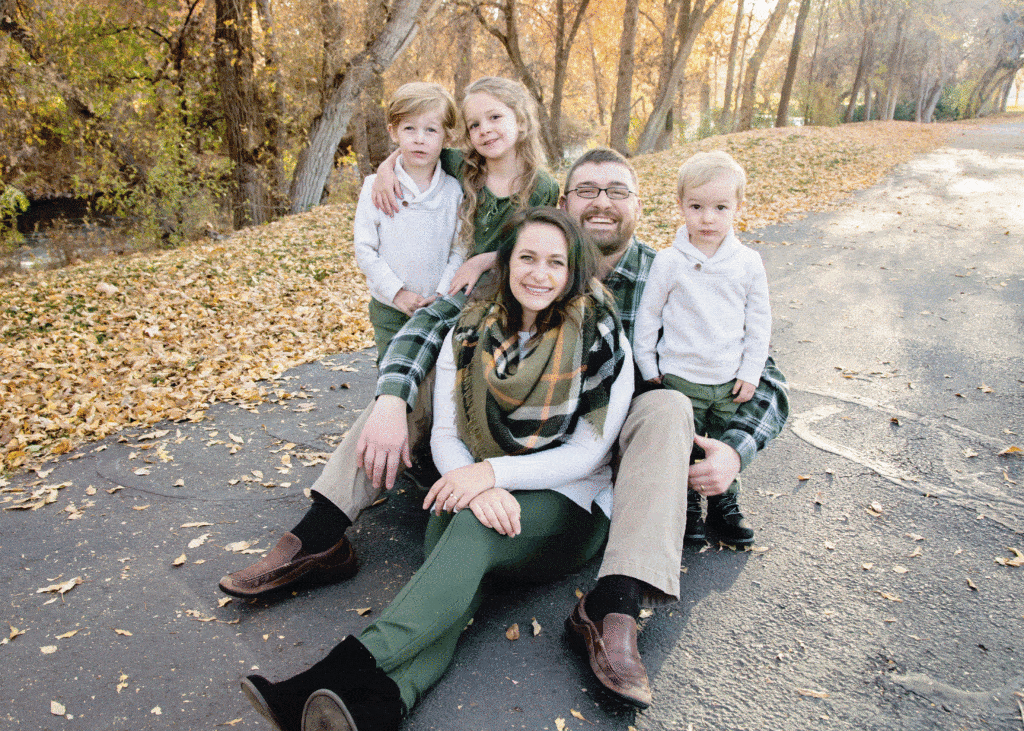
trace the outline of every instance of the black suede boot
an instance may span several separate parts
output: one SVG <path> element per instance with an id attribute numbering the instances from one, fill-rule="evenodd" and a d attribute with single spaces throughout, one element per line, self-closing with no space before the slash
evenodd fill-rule
<path id="1" fill-rule="evenodd" d="M 272 683 L 260 675 L 248 675 L 241 683 L 242 690 L 256 710 L 278 731 L 301 731 L 303 709 L 308 698 L 318 689 L 335 687 L 346 682 L 359 682 L 362 676 L 376 669 L 376 663 L 372 655 L 355 637 L 349 636 L 333 648 L 329 654 L 306 671 L 278 683 Z"/>
<path id="2" fill-rule="evenodd" d="M 694 545 L 706 542 L 706 533 L 705 522 L 702 513 L 702 499 L 700 494 L 693 490 L 687 489 L 687 498 L 686 525 L 684 535 L 684 545 Z"/>
<path id="3" fill-rule="evenodd" d="M 397 684 L 379 668 L 374 659 L 372 669 L 366 669 L 356 677 L 347 678 L 345 682 L 330 684 L 312 694 L 306 703 L 302 718 L 302 731 L 398 731 L 406 711 Z M 372 658 L 371 654 L 360 644 L 361 651 Z"/>
<path id="4" fill-rule="evenodd" d="M 736 495 L 732 493 L 725 493 L 720 495 L 709 497 L 706 524 L 707 530 L 718 537 L 724 543 L 736 546 L 746 546 L 754 543 L 754 531 L 739 509 Z"/>

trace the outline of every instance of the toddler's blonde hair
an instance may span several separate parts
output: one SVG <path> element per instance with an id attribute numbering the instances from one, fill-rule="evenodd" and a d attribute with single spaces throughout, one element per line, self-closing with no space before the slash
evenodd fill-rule
<path id="1" fill-rule="evenodd" d="M 746 180 L 745 171 L 733 157 L 721 150 L 696 153 L 685 161 L 680 168 L 678 176 L 677 191 L 678 199 L 682 200 L 685 190 L 705 185 L 723 174 L 732 175 L 736 182 L 737 203 L 742 203 L 744 199 Z"/>

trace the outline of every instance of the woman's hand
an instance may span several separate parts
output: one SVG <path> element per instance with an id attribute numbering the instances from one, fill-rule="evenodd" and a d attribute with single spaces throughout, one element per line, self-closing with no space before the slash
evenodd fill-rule
<path id="1" fill-rule="evenodd" d="M 454 295 L 465 287 L 467 296 L 471 293 L 478 280 L 483 273 L 493 268 L 498 254 L 494 252 L 473 256 L 462 264 L 453 277 L 449 291 L 449 295 Z"/>
<path id="2" fill-rule="evenodd" d="M 403 193 L 401 184 L 395 173 L 395 165 L 401 150 L 395 150 L 378 167 L 377 174 L 372 187 L 372 199 L 374 206 L 387 216 L 391 217 L 400 210 L 399 203 Z"/>
<path id="3" fill-rule="evenodd" d="M 502 535 L 513 537 L 521 533 L 520 515 L 521 511 L 520 505 L 514 496 L 506 490 L 501 488 L 492 488 L 481 493 L 470 502 L 470 507 L 474 514 L 481 524 L 494 530 Z"/>
<path id="4" fill-rule="evenodd" d="M 423 509 L 428 510 L 433 509 L 438 516 L 442 511 L 456 512 L 466 507 L 481 493 L 494 487 L 495 479 L 493 469 L 487 460 L 448 471 L 430 488 L 423 502 Z"/>

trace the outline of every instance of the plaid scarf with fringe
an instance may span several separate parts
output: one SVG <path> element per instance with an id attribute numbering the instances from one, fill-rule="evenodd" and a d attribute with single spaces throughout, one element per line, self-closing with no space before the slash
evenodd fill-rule
<path id="1" fill-rule="evenodd" d="M 564 323 L 521 345 L 519 333 L 506 334 L 499 325 L 495 305 L 482 305 L 465 311 L 454 331 L 453 345 L 456 373 L 457 426 L 459 435 L 476 460 L 541 451 L 564 443 L 574 431 L 581 416 L 601 435 L 613 385 L 625 363 L 620 341 L 624 333 L 612 299 L 596 281 L 594 293 L 579 297 L 570 304 Z"/>

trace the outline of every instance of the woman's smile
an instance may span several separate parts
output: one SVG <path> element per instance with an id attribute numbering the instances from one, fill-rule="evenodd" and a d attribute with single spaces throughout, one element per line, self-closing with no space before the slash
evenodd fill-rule
<path id="1" fill-rule="evenodd" d="M 520 230 L 509 264 L 509 284 L 511 292 L 522 308 L 522 330 L 528 331 L 533 329 L 537 316 L 555 302 L 565 289 L 568 280 L 567 259 L 567 244 L 561 231 L 550 224 L 535 222 L 526 225 Z"/>

